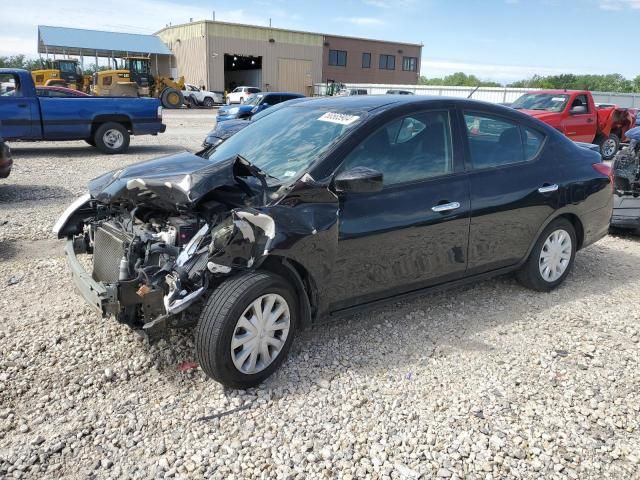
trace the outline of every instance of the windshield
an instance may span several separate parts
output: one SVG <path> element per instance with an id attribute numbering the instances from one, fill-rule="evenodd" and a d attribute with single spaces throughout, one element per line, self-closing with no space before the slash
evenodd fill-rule
<path id="1" fill-rule="evenodd" d="M 59 64 L 59 69 L 61 72 L 70 73 L 77 73 L 77 69 L 76 64 L 75 62 L 68 62 L 60 61 Z"/>
<path id="2" fill-rule="evenodd" d="M 264 95 L 258 94 L 252 94 L 252 95 L 248 97 L 244 104 L 247 105 L 255 106 L 259 104 L 259 103 L 262 99 Z"/>
<path id="3" fill-rule="evenodd" d="M 253 122 L 245 128 L 231 137 L 215 149 L 205 153 L 204 157 L 214 161 L 220 161 L 240 155 L 257 167 L 276 179 L 282 184 L 293 181 L 336 143 L 360 123 L 362 117 L 331 112 L 325 110 L 288 106 L 262 118 L 260 122 Z"/>
<path id="4" fill-rule="evenodd" d="M 538 110 L 542 111 L 557 112 L 563 111 L 570 95 L 562 94 L 536 93 L 529 93 L 521 96 L 511 105 L 512 108 L 517 109 Z"/>
<path id="5" fill-rule="evenodd" d="M 129 59 L 128 58 L 127 62 L 129 70 L 134 73 L 148 73 L 148 64 L 147 60 L 137 59 L 139 60 Z"/>

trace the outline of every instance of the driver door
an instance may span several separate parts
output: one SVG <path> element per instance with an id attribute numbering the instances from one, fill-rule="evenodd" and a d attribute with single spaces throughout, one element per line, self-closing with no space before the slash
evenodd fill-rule
<path id="1" fill-rule="evenodd" d="M 597 130 L 597 113 L 592 110 L 586 95 L 577 95 L 569 106 L 568 114 L 564 122 L 564 129 L 565 133 L 571 140 L 576 141 L 590 143 L 594 140 Z M 574 107 L 584 107 L 584 112 L 575 114 Z"/>
<path id="2" fill-rule="evenodd" d="M 464 274 L 467 264 L 467 250 L 470 216 L 470 205 L 468 179 L 459 162 L 461 157 L 452 138 L 452 117 L 447 109 L 417 112 L 394 119 L 368 137 L 345 158 L 337 173 L 345 172 L 355 167 L 365 167 L 382 172 L 384 185 L 382 191 L 371 193 L 343 192 L 339 194 L 339 234 L 336 260 L 329 289 L 330 310 L 336 310 L 459 278 Z"/>

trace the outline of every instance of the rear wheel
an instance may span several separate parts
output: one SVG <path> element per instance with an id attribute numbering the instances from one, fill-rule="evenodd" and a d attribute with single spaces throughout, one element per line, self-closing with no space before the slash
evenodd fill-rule
<path id="1" fill-rule="evenodd" d="M 608 137 L 601 140 L 600 145 L 600 149 L 601 155 L 604 160 L 611 160 L 616 154 L 618 150 L 620 143 L 620 138 L 615 134 L 611 133 Z"/>
<path id="2" fill-rule="evenodd" d="M 227 279 L 213 291 L 200 317 L 195 335 L 196 354 L 202 369 L 210 377 L 226 386 L 236 388 L 248 388 L 259 384 L 273 373 L 285 358 L 292 342 L 297 322 L 297 305 L 296 298 L 287 282 L 279 276 L 266 272 L 251 272 Z"/>
<path id="3" fill-rule="evenodd" d="M 183 105 L 184 101 L 183 94 L 178 90 L 172 87 L 168 87 L 163 90 L 160 96 L 160 99 L 163 107 L 170 109 L 174 109 L 179 108 Z"/>
<path id="4" fill-rule="evenodd" d="M 214 100 L 210 97 L 205 97 L 203 101 L 203 105 L 208 108 L 214 107 L 213 106 L 214 104 Z"/>
<path id="5" fill-rule="evenodd" d="M 112 154 L 122 153 L 128 148 L 130 140 L 130 136 L 126 127 L 119 123 L 113 122 L 108 122 L 99 126 L 95 131 L 93 139 L 96 147 L 103 153 Z"/>
<path id="6" fill-rule="evenodd" d="M 577 241 L 574 227 L 568 220 L 561 218 L 552 222 L 542 233 L 538 239 L 527 261 L 517 274 L 517 279 L 526 287 L 540 291 L 550 291 L 562 283 L 568 274 L 573 264 L 577 247 Z"/>

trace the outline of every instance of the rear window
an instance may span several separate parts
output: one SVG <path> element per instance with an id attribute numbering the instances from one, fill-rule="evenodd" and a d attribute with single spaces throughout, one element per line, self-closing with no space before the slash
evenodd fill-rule
<path id="1" fill-rule="evenodd" d="M 480 168 L 497 167 L 531 160 L 539 153 L 545 137 L 542 133 L 507 119 L 479 113 L 465 113 L 464 115 L 470 154 L 474 168 Z"/>

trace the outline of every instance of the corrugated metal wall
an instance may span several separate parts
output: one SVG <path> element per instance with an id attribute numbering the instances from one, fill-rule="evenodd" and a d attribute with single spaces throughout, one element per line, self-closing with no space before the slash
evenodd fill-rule
<path id="1" fill-rule="evenodd" d="M 345 84 L 349 88 L 367 89 L 368 94 L 383 94 L 392 89 L 399 89 L 411 91 L 418 95 L 426 95 L 443 96 L 467 98 L 476 88 L 472 87 L 440 86 L 363 84 Z M 473 93 L 472 99 L 496 103 L 510 103 L 514 101 L 524 93 L 537 89 L 525 88 L 487 87 L 482 87 Z M 596 103 L 612 103 L 622 107 L 640 107 L 640 94 L 635 94 L 600 92 L 592 92 L 594 99 Z M 314 95 L 324 95 L 326 91 L 326 84 L 314 84 Z"/>
<path id="2" fill-rule="evenodd" d="M 206 29 L 204 21 L 196 23 L 167 28 L 159 32 L 158 35 L 162 40 L 172 51 L 174 55 L 170 62 L 170 67 L 177 68 L 178 76 L 184 76 L 186 82 L 191 84 L 208 86 L 207 70 L 206 65 Z M 171 71 L 166 62 L 162 62 L 158 64 L 162 69 L 159 73 L 170 77 Z"/>

